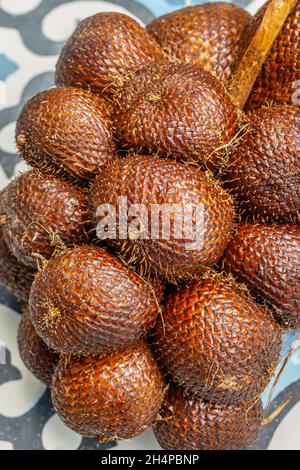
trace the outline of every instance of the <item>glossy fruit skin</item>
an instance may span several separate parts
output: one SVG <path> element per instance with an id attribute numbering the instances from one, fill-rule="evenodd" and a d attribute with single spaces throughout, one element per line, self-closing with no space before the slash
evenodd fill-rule
<path id="1" fill-rule="evenodd" d="M 220 277 L 210 278 L 179 288 L 168 295 L 165 302 L 165 308 L 162 313 L 163 323 L 159 317 L 153 333 L 153 348 L 156 356 L 167 374 L 175 381 L 199 396 L 214 403 L 232 404 L 237 403 L 242 404 L 258 398 L 270 380 L 278 362 L 281 344 L 281 329 L 266 310 L 259 306 L 234 283 Z"/>
<path id="2" fill-rule="evenodd" d="M 234 225 L 234 210 L 232 201 L 228 194 L 214 178 L 207 172 L 167 159 L 148 156 L 130 156 L 110 165 L 98 176 L 91 190 L 90 197 L 91 216 L 96 226 L 102 217 L 97 216 L 97 209 L 103 204 L 112 204 L 118 215 L 121 203 L 119 197 L 126 197 L 129 209 L 134 204 L 144 204 L 148 218 L 148 226 L 142 227 L 148 230 L 145 238 L 131 237 L 126 232 L 124 240 L 120 239 L 120 232 L 116 232 L 116 239 L 107 240 L 130 262 L 142 265 L 145 271 L 149 270 L 158 277 L 163 276 L 170 281 L 176 281 L 199 275 L 219 259 L 229 241 Z M 204 243 L 199 238 L 199 246 L 193 243 L 191 234 L 185 231 L 180 239 L 176 238 L 176 218 L 171 217 L 169 237 L 163 237 L 161 219 L 158 225 L 150 213 L 155 204 L 160 209 L 168 204 L 178 204 L 182 216 L 182 209 L 189 206 L 202 208 L 203 221 L 197 222 L 194 213 L 193 218 L 193 228 L 197 233 L 197 237 L 203 235 Z M 152 234 L 153 230 L 158 227 L 160 231 L 156 239 Z"/>
<path id="3" fill-rule="evenodd" d="M 101 92 L 102 96 L 109 97 L 115 89 L 120 87 L 128 76 L 145 65 L 157 61 L 165 60 L 164 54 L 156 42 L 137 21 L 124 14 L 110 12 L 108 13 L 100 13 L 87 18 L 80 23 L 62 50 L 57 63 L 55 80 L 57 85 L 88 88 L 96 92 Z"/>
<path id="4" fill-rule="evenodd" d="M 36 332 L 31 320 L 28 308 L 26 308 L 21 317 L 19 325 L 17 338 L 19 351 L 22 360 L 27 368 L 32 372 L 35 377 L 49 387 L 51 384 L 53 374 L 59 360 L 59 355 L 50 349 L 46 345 Z"/>
<path id="5" fill-rule="evenodd" d="M 248 448 L 256 439 L 263 417 L 263 410 L 261 400 L 256 401 L 252 404 L 235 404 L 231 405 L 213 404 L 196 397 L 180 387 L 172 385 L 169 390 L 160 414 L 162 419 L 158 421 L 154 429 L 155 434 L 162 448 L 168 450 L 235 450 Z"/>
<path id="6" fill-rule="evenodd" d="M 159 310 L 158 304 L 152 287 L 124 265 L 118 258 L 99 247 L 93 246 L 82 246 L 65 252 L 48 262 L 34 282 L 30 296 L 30 304 L 31 318 L 38 333 L 49 347 L 60 352 L 81 355 L 104 354 L 124 348 L 142 338 L 154 324 Z"/>
<path id="7" fill-rule="evenodd" d="M 83 243 L 88 240 L 87 229 L 87 213 L 86 196 L 81 190 L 51 175 L 45 175 L 38 171 L 29 171 L 11 182 L 5 190 L 0 205 L 1 216 L 5 217 L 5 223 L 2 228 L 4 240 L 15 257 L 25 265 L 35 268 L 41 263 L 41 258 L 49 259 L 55 253 L 64 246 L 72 247 L 77 244 Z"/>
<path id="8" fill-rule="evenodd" d="M 242 281 L 246 283 L 253 291 L 275 308 L 276 317 L 285 325 L 292 328 L 300 328 L 300 227 L 296 225 L 259 224 L 248 222 L 244 222 L 239 226 L 236 234 L 226 250 L 224 257 L 224 266 Z"/>
<path id="9" fill-rule="evenodd" d="M 187 7 L 156 18 L 145 28 L 158 42 L 166 53 L 174 57 L 181 62 L 201 65 L 222 81 L 227 81 L 231 76 L 238 58 L 245 49 L 247 42 L 245 31 L 251 20 L 251 15 L 239 6 L 222 2 L 217 2 Z"/>
<path id="10" fill-rule="evenodd" d="M 16 141 L 19 154 L 31 165 L 48 173 L 55 173 L 68 179 L 85 183 L 94 178 L 100 167 L 115 157 L 116 153 L 116 144 L 113 138 L 112 129 L 108 108 L 103 99 L 87 90 L 60 87 L 41 92 L 29 100 L 23 108 L 17 122 L 16 131 Z"/>
<path id="11" fill-rule="evenodd" d="M 249 115 L 250 127 L 230 158 L 227 172 L 225 177 L 245 216 L 254 216 L 259 220 L 284 222 L 298 219 L 300 211 L 300 166 L 299 162 L 300 148 L 299 138 L 300 128 L 300 108 L 296 106 L 286 106 L 278 105 L 273 107 L 259 109 Z"/>
<path id="12" fill-rule="evenodd" d="M 212 75 L 200 66 L 189 64 L 152 64 L 138 72 L 123 88 L 118 97 L 113 115 L 116 138 L 125 148 L 136 149 L 140 152 L 172 156 L 187 162 L 194 162 L 211 169 L 218 169 L 223 162 L 221 149 L 234 138 L 237 128 L 237 116 L 234 105 L 222 84 Z"/>
<path id="13" fill-rule="evenodd" d="M 6 244 L 2 234 L 0 230 L 0 282 L 18 299 L 25 302 L 28 301 L 30 291 L 33 280 L 34 280 L 35 270 L 28 267 L 19 262 L 17 258 L 11 253 Z"/>
<path id="14" fill-rule="evenodd" d="M 280 33 L 274 43 L 266 61 L 265 62 L 253 88 L 246 106 L 246 110 L 252 110 L 262 106 L 278 104 L 297 105 L 294 100 L 299 96 L 299 86 L 296 82 L 300 80 L 300 37 L 299 33 L 300 15 L 300 1 L 298 0 L 287 19 Z M 255 31 L 260 23 L 265 12 L 266 6 L 263 6 L 254 18 L 253 30 Z"/>
<path id="15" fill-rule="evenodd" d="M 161 406 L 166 387 L 160 370 L 146 344 L 142 342 L 112 355 L 99 357 L 71 357 L 67 359 L 61 358 L 52 382 L 52 398 L 54 408 L 66 425 L 75 431 L 85 436 L 97 436 L 102 440 L 128 439 L 140 433 L 152 424 Z"/>

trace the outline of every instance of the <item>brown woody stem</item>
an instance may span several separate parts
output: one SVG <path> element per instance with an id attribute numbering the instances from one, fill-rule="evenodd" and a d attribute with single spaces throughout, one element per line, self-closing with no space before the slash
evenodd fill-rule
<path id="1" fill-rule="evenodd" d="M 250 94 L 256 80 L 275 39 L 280 32 L 291 10 L 295 4 L 297 0 L 271 0 L 267 8 L 262 21 L 256 33 L 252 39 L 245 53 L 240 62 L 231 82 L 230 91 L 232 98 L 236 106 L 242 110 Z"/>
<path id="2" fill-rule="evenodd" d="M 262 426 L 265 426 L 269 424 L 274 421 L 285 408 L 291 401 L 293 397 L 293 395 L 291 392 L 286 399 L 282 402 L 280 404 L 269 416 L 265 417 L 262 421 Z"/>

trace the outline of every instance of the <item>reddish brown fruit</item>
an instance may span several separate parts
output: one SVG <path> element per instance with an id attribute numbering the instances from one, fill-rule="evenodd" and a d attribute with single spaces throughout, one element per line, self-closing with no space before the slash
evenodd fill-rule
<path id="1" fill-rule="evenodd" d="M 32 283 L 34 279 L 35 270 L 28 267 L 19 262 L 15 256 L 11 253 L 6 244 L 4 240 L 1 231 L 0 234 L 0 282 L 5 285 L 8 290 L 20 300 L 24 301 L 24 302 L 28 301 L 30 291 Z"/>
<path id="2" fill-rule="evenodd" d="M 54 371 L 58 363 L 59 355 L 49 349 L 42 339 L 38 335 L 35 330 L 31 321 L 29 310 L 26 308 L 21 317 L 18 330 L 18 345 L 21 358 L 25 365 L 33 374 L 38 379 L 50 387 Z"/>
<path id="3" fill-rule="evenodd" d="M 232 201 L 228 194 L 211 175 L 198 169 L 169 160 L 147 156 L 131 156 L 107 166 L 95 181 L 90 194 L 91 211 L 95 224 L 102 223 L 101 212 L 97 213 L 102 204 L 111 204 L 118 214 L 122 204 L 122 198 L 126 198 L 129 210 L 133 210 L 133 204 L 142 204 L 145 211 L 135 218 L 129 218 L 129 228 L 125 227 L 126 233 L 121 237 L 121 218 L 117 221 L 119 225 L 113 239 L 108 239 L 127 260 L 141 266 L 144 271 L 150 271 L 158 276 L 162 276 L 171 281 L 197 276 L 218 260 L 229 241 L 233 227 L 234 211 Z M 179 218 L 188 213 L 189 206 L 193 208 L 191 215 L 192 222 L 190 231 L 178 222 L 175 211 L 179 209 Z M 153 212 L 153 207 L 159 209 L 161 216 L 159 221 Z M 170 232 L 163 232 L 167 228 L 166 215 L 169 215 Z M 195 209 L 199 208 L 199 216 L 195 216 Z"/>
<path id="4" fill-rule="evenodd" d="M 66 86 L 77 86 L 90 89 L 97 92 L 101 91 L 103 95 L 108 96 L 112 94 L 115 89 L 121 86 L 128 75 L 152 62 L 164 60 L 164 54 L 154 39 L 133 19 L 123 14 L 111 12 L 107 13 L 100 13 L 87 18 L 80 23 L 62 50 L 56 66 L 56 84 Z"/>
<path id="5" fill-rule="evenodd" d="M 153 340 L 154 351 L 165 371 L 177 382 L 184 385 L 193 392 L 212 402 L 228 404 L 236 403 L 240 404 L 259 397 L 271 378 L 278 361 L 281 343 L 281 330 L 268 312 L 257 304 L 231 280 L 216 276 L 215 278 L 205 279 L 189 286 L 181 287 L 167 296 L 163 313 L 156 323 Z"/>
<path id="6" fill-rule="evenodd" d="M 268 105 L 278 104 L 297 105 L 297 98 L 299 104 L 299 83 L 297 83 L 300 79 L 300 36 L 299 32 L 300 16 L 300 1 L 298 0 L 287 19 L 280 33 L 274 43 L 260 74 L 257 79 L 247 103 L 246 109 L 253 109 Z M 266 4 L 257 14 L 254 20 L 253 30 L 256 30 L 262 19 L 266 9 Z"/>
<path id="7" fill-rule="evenodd" d="M 52 398 L 54 407 L 56 411 L 67 426 L 85 436 L 97 436 L 103 441 L 119 439 L 128 439 L 140 433 L 152 424 L 161 406 L 164 394 L 165 386 L 162 374 L 154 360 L 150 351 L 145 343 L 139 343 L 111 356 L 61 359 L 52 381 Z"/>
<path id="8" fill-rule="evenodd" d="M 4 223 L 2 227 L 4 239 L 12 253 L 25 265 L 36 267 L 42 257 L 48 259 L 58 250 L 66 246 L 70 247 L 87 240 L 86 227 L 87 216 L 86 209 L 86 198 L 82 191 L 61 180 L 50 175 L 46 176 L 37 171 L 29 171 L 11 182 L 2 196 L 0 207 L 1 218 Z"/>
<path id="9" fill-rule="evenodd" d="M 85 183 L 94 178 L 100 167 L 116 156 L 116 145 L 112 135 L 112 128 L 107 106 L 102 99 L 86 90 L 82 90 L 75 88 L 54 88 L 42 92 L 30 99 L 24 107 L 18 119 L 16 129 L 16 143 L 21 156 L 31 165 L 45 172 L 57 173 L 68 179 L 79 181 Z"/>
<path id="10" fill-rule="evenodd" d="M 34 282 L 30 297 L 30 307 L 33 323 L 38 333 L 50 347 L 60 352 L 84 355 L 109 353 L 123 348 L 134 343 L 145 335 L 154 324 L 158 313 L 159 307 L 152 287 L 124 265 L 119 259 L 108 253 L 102 248 L 90 246 L 82 246 L 65 252 L 48 262 Z"/>
<path id="11" fill-rule="evenodd" d="M 218 168 L 222 163 L 222 156 L 224 148 L 234 137 L 237 129 L 237 114 L 229 96 L 220 82 L 208 72 L 199 66 L 186 64 L 153 64 L 140 71 L 123 88 L 116 104 L 114 119 L 117 139 L 128 149 L 136 148 L 150 153 L 168 155 L 190 162 L 196 162 L 213 169 Z"/>
<path id="12" fill-rule="evenodd" d="M 147 30 L 157 41 L 168 55 L 172 56 L 181 62 L 201 65 L 223 82 L 229 79 L 237 61 L 247 44 L 246 29 L 250 23 L 251 15 L 243 9 L 236 5 L 222 2 L 216 2 L 193 6 L 180 9 L 155 19 L 147 26 Z"/>
<path id="13" fill-rule="evenodd" d="M 300 328 L 300 227 L 295 225 L 258 224 L 245 222 L 239 226 L 236 235 L 231 242 L 226 251 L 224 258 L 225 267 L 246 284 L 257 294 L 275 308 L 275 313 L 280 322 L 292 328 Z"/>
<path id="14" fill-rule="evenodd" d="M 166 400 L 160 413 L 162 419 L 158 421 L 155 427 L 155 434 L 159 442 L 163 449 L 176 450 L 232 450 L 245 449 L 251 445 L 255 440 L 262 422 L 263 416 L 263 411 L 262 404 L 260 400 L 253 403 L 226 405 L 209 403 L 190 394 L 180 388 L 172 386 L 169 390 Z"/>
<path id="15" fill-rule="evenodd" d="M 300 127 L 300 108 L 291 106 L 278 106 L 268 108 L 261 108 L 249 116 L 250 122 L 250 128 L 230 158 L 226 178 L 245 215 L 253 215 L 262 220 L 268 221 L 288 221 L 295 220 L 299 217 L 300 209 L 300 167 L 299 163 L 300 147 L 299 139 Z"/>

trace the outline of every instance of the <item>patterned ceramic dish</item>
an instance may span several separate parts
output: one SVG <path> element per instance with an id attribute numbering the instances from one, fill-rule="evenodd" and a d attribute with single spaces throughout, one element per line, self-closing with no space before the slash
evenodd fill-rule
<path id="1" fill-rule="evenodd" d="M 101 1 L 77 0 L 2 0 L 0 10 L 0 187 L 1 190 L 14 174 L 24 169 L 24 165 L 15 157 L 14 134 L 15 122 L 22 106 L 32 95 L 53 85 L 53 72 L 57 56 L 63 44 L 78 22 L 85 17 L 100 11 L 118 11 L 126 13 L 146 24 L 154 17 L 168 12 L 185 4 L 196 4 L 202 1 L 166 0 L 121 0 Z M 16 344 L 16 335 L 19 319 L 19 306 L 15 299 L 1 286 L 0 298 L 0 449 L 97 449 L 104 448 L 97 441 L 84 438 L 66 428 L 52 409 L 49 391 L 26 370 L 20 359 Z M 293 342 L 295 350 L 275 390 L 269 413 L 276 409 L 281 403 L 289 399 L 288 403 L 277 418 L 263 428 L 255 446 L 259 449 L 300 449 L 300 353 L 298 349 L 297 334 L 286 337 L 283 358 Z M 133 449 L 160 449 L 151 430 L 130 441 L 106 444 L 105 448 L 111 447 L 116 450 Z M 241 0 L 237 2 L 253 13 L 263 2 L 259 0 L 252 1 Z"/>

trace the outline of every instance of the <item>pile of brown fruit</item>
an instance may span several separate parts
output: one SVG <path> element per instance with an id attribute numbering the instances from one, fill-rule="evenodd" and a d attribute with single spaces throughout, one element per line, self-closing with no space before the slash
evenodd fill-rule
<path id="1" fill-rule="evenodd" d="M 18 340 L 21 357 L 28 368 L 51 389 L 54 409 L 69 427 L 85 436 L 96 436 L 102 441 L 131 438 L 151 425 L 163 449 L 236 449 L 249 447 L 256 438 L 264 417 L 260 396 L 273 376 L 279 360 L 284 328 L 300 328 L 300 106 L 293 103 L 294 81 L 300 79 L 300 1 L 270 1 L 254 18 L 236 5 L 217 2 L 186 8 L 153 20 L 145 29 L 130 17 L 115 13 L 100 13 L 81 22 L 60 53 L 56 71 L 56 87 L 34 96 L 23 108 L 16 126 L 17 151 L 33 168 L 12 181 L 1 194 L 0 209 L 1 235 L 1 279 L 26 304 L 19 328 Z M 260 33 L 261 23 L 278 3 L 286 3 L 282 24 L 264 60 L 252 90 L 233 89 L 240 66 Z M 141 217 L 142 208 L 167 207 L 171 211 L 173 206 L 203 208 L 200 220 L 192 213 L 192 225 L 203 242 L 186 249 L 192 237 L 183 231 L 179 238 L 175 219 L 171 219 L 168 236 L 151 237 L 153 227 Z M 125 237 L 107 223 L 107 240 L 100 240 L 98 228 L 103 225 L 103 214 L 98 207 L 115 207 L 117 228 L 121 228 L 121 203 L 127 200 L 129 227 Z M 242 90 L 245 100 L 235 99 Z M 141 207 L 138 215 L 130 209 Z"/>

